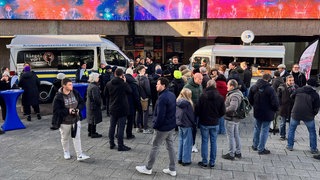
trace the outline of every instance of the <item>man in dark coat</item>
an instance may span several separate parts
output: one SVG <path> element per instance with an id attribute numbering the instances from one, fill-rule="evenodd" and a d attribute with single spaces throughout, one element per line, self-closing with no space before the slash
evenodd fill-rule
<path id="1" fill-rule="evenodd" d="M 265 148 L 266 143 L 268 138 L 270 123 L 273 119 L 276 111 L 278 110 L 279 104 L 278 98 L 275 91 L 271 86 L 269 82 L 271 81 L 271 74 L 264 74 L 262 78 L 257 81 L 257 83 L 250 88 L 249 96 L 249 100 L 254 109 L 254 115 L 255 121 L 253 143 L 252 148 L 254 151 L 258 150 L 259 155 L 270 154 L 270 151 Z"/>
<path id="2" fill-rule="evenodd" d="M 166 78 L 162 77 L 158 79 L 157 86 L 157 90 L 159 93 L 159 97 L 156 104 L 155 110 L 153 116 L 153 128 L 155 131 L 153 136 L 153 140 L 152 144 L 153 146 L 148 158 L 148 163 L 144 166 L 136 166 L 136 170 L 141 173 L 150 175 L 152 173 L 152 169 L 156 159 L 160 147 L 164 140 L 166 141 L 166 146 L 168 151 L 170 163 L 168 169 L 163 169 L 163 172 L 172 176 L 176 176 L 175 159 L 176 155 L 174 149 L 174 133 L 173 129 L 175 128 L 176 124 L 175 113 L 176 115 L 176 98 L 174 94 L 167 89 L 169 82 Z"/>
<path id="3" fill-rule="evenodd" d="M 22 97 L 22 103 L 24 112 L 27 116 L 27 120 L 31 122 L 31 110 L 30 106 L 32 106 L 34 110 L 37 115 L 37 119 L 41 119 L 39 104 L 39 94 L 40 82 L 36 74 L 32 72 L 30 66 L 25 66 L 24 71 L 20 78 L 18 85 L 20 87 L 24 90 Z"/>
<path id="4" fill-rule="evenodd" d="M 292 72 L 291 70 L 290 74 L 293 75 L 295 84 L 299 87 L 302 87 L 306 85 L 306 79 L 305 74 L 299 71 L 300 67 L 299 64 L 294 64 L 292 68 Z"/>
<path id="5" fill-rule="evenodd" d="M 102 105 L 102 110 L 106 110 L 106 104 L 107 102 L 103 92 L 104 92 L 105 85 L 110 81 L 110 74 L 107 72 L 109 68 L 112 68 L 109 66 L 107 66 L 105 62 L 101 62 L 100 64 L 100 68 L 98 68 L 98 72 L 100 76 L 99 79 L 99 84 L 101 95 L 103 106 Z"/>
<path id="6" fill-rule="evenodd" d="M 225 114 L 226 110 L 225 108 L 224 97 L 222 97 L 216 88 L 216 84 L 214 80 L 208 80 L 207 87 L 202 94 L 199 99 L 198 105 L 195 110 L 198 117 L 199 115 L 199 123 L 201 134 L 201 154 L 202 160 L 197 164 L 201 167 L 206 167 L 209 165 L 212 169 L 215 165 L 216 156 L 217 150 L 217 143 L 216 141 L 219 128 L 219 119 Z M 209 138 L 211 143 L 210 148 L 210 159 L 208 162 L 208 146 Z"/>
<path id="7" fill-rule="evenodd" d="M 286 138 L 286 121 L 287 123 L 289 119 L 290 121 L 290 115 L 293 105 L 294 101 L 290 98 L 290 96 L 298 87 L 298 86 L 294 84 L 294 79 L 292 75 L 290 75 L 286 77 L 286 83 L 280 84 L 280 85 L 277 90 L 277 93 L 279 101 L 280 106 L 279 109 L 279 114 L 281 118 L 280 127 L 280 138 L 281 140 L 285 140 Z"/>
<path id="8" fill-rule="evenodd" d="M 129 105 L 127 96 L 131 93 L 132 93 L 132 91 L 130 87 L 126 82 L 126 78 L 125 78 L 123 70 L 119 68 L 118 67 L 115 71 L 115 76 L 112 80 L 107 83 L 105 90 L 105 94 L 108 98 L 109 96 L 110 110 L 110 117 L 111 115 L 110 122 L 109 133 L 110 149 L 114 149 L 116 145 L 115 145 L 114 141 L 116 125 L 118 125 L 118 151 L 127 151 L 131 150 L 131 148 L 124 145 L 123 140 L 124 131 L 126 119 L 128 114 L 129 114 Z"/>
<path id="9" fill-rule="evenodd" d="M 316 79 L 310 78 L 307 82 L 307 86 L 302 87 L 297 89 L 291 96 L 294 100 L 294 104 L 291 112 L 291 116 L 289 128 L 288 133 L 288 140 L 287 149 L 291 151 L 293 150 L 295 135 L 295 131 L 297 127 L 300 123 L 300 121 L 303 121 L 307 128 L 309 133 L 310 146 L 310 150 L 312 154 L 318 154 L 317 143 L 317 139 L 315 121 L 315 117 L 319 111 L 320 105 L 320 100 L 319 95 L 316 90 L 316 87 L 318 87 L 318 83 Z"/>

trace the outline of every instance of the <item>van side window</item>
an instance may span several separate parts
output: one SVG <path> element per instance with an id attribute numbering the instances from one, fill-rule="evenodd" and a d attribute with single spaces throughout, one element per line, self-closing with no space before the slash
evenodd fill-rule
<path id="1" fill-rule="evenodd" d="M 205 64 L 205 66 L 209 66 L 210 68 L 210 62 L 208 57 L 201 57 L 197 56 L 193 59 L 192 64 L 193 68 L 195 64 L 201 65 L 200 66 Z"/>
<path id="2" fill-rule="evenodd" d="M 124 56 L 117 51 L 115 50 L 106 50 L 108 49 L 104 50 L 105 59 L 107 64 L 112 65 L 120 66 L 125 67 L 126 67 L 126 63 L 127 61 Z"/>
<path id="3" fill-rule="evenodd" d="M 79 68 L 80 64 L 80 62 L 86 62 L 87 64 L 87 69 L 91 69 L 93 67 L 94 61 L 94 51 L 92 50 L 38 50 L 34 51 L 22 51 L 18 52 L 17 62 L 18 64 L 22 64 L 26 62 L 30 64 L 33 69 L 57 69 L 55 68 L 62 69 L 75 69 Z"/>

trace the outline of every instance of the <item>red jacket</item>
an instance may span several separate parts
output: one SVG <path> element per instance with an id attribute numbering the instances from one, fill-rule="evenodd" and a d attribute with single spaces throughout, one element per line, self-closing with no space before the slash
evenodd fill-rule
<path id="1" fill-rule="evenodd" d="M 217 81 L 216 82 L 216 87 L 218 91 L 224 98 L 225 99 L 226 98 L 227 90 L 227 85 L 225 81 L 221 81 L 219 80 Z"/>

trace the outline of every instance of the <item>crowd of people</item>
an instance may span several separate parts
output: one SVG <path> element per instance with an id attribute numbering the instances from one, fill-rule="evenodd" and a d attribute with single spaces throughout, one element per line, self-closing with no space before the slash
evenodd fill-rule
<path id="1" fill-rule="evenodd" d="M 289 152 L 293 150 L 296 128 L 302 120 L 309 130 L 310 150 L 316 159 L 320 159 L 318 154 L 315 124 L 315 116 L 318 112 L 320 105 L 319 95 L 316 91 L 318 84 L 316 79 L 312 78 L 306 80 L 305 75 L 299 71 L 299 64 L 294 64 L 291 71 L 287 71 L 285 64 L 280 64 L 273 77 L 269 74 L 264 74 L 255 84 L 251 85 L 252 74 L 246 62 L 230 62 L 228 72 L 226 65 L 219 65 L 214 68 L 209 67 L 205 60 L 191 69 L 186 65 L 180 65 L 178 57 L 174 56 L 169 64 L 163 67 L 154 63 L 151 57 L 144 59 L 138 57 L 130 63 L 126 71 L 115 66 L 111 67 L 102 61 L 97 72 L 88 73 L 84 62 L 76 73 L 76 82 L 89 82 L 85 98 L 81 97 L 73 87 L 72 81 L 59 72 L 54 83 L 57 92 L 53 101 L 52 131 L 59 129 L 65 159 L 70 159 L 69 142 L 71 136 L 77 156 L 77 160 L 81 161 L 90 158 L 82 152 L 81 146 L 80 131 L 82 117 L 80 112 L 86 104 L 88 131 L 88 136 L 92 138 L 99 138 L 103 136 L 97 132 L 97 125 L 102 122 L 103 112 L 110 117 L 110 123 L 108 135 L 109 141 L 109 148 L 121 151 L 128 151 L 132 149 L 124 144 L 124 139 L 135 139 L 135 133 L 153 134 L 152 147 L 150 151 L 146 165 L 136 166 L 138 173 L 151 174 L 161 144 L 165 141 L 169 156 L 169 167 L 162 171 L 172 176 L 176 176 L 176 161 L 183 166 L 189 166 L 192 162 L 192 152 L 199 152 L 195 138 L 200 128 L 201 142 L 200 150 L 202 159 L 198 164 L 202 168 L 214 168 L 216 161 L 218 134 L 227 135 L 228 139 L 228 153 L 222 155 L 223 159 L 231 160 L 242 158 L 239 125 L 242 119 L 237 116 L 237 110 L 243 98 L 247 97 L 253 108 L 254 127 L 252 145 L 252 150 L 257 151 L 260 156 L 272 153 L 266 147 L 271 122 L 277 124 L 276 118 L 280 116 L 280 140 L 287 140 L 287 148 Z M 34 108 L 38 119 L 41 119 L 38 98 L 28 98 L 38 96 L 39 80 L 27 63 L 17 85 L 23 89 L 22 103 L 27 119 L 31 121 L 30 106 Z M 1 90 L 13 88 L 8 85 L 10 77 L 7 71 L 3 71 L 1 82 Z M 174 131 L 178 131 L 178 152 L 176 157 L 174 146 Z M 286 136 L 286 123 L 289 123 L 288 134 Z M 0 98 L 1 109 L 3 114 L 3 102 Z M 276 131 L 274 124 L 272 131 Z"/>

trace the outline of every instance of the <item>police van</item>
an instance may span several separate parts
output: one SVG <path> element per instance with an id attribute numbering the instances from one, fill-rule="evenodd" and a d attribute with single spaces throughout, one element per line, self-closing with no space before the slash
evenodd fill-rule
<path id="1" fill-rule="evenodd" d="M 88 72 L 97 71 L 101 62 L 107 63 L 108 65 L 126 68 L 129 62 L 129 58 L 119 49 L 119 47 L 112 42 L 97 35 L 16 35 L 7 47 L 10 48 L 10 70 L 16 70 L 12 73 L 20 74 L 22 72 L 24 63 L 29 63 L 32 69 L 37 75 L 41 82 L 39 99 L 41 103 L 46 103 L 52 100 L 51 92 L 52 90 L 52 82 L 55 80 L 58 73 L 65 73 L 67 78 L 75 79 L 76 70 L 79 68 L 81 63 L 86 63 Z"/>

